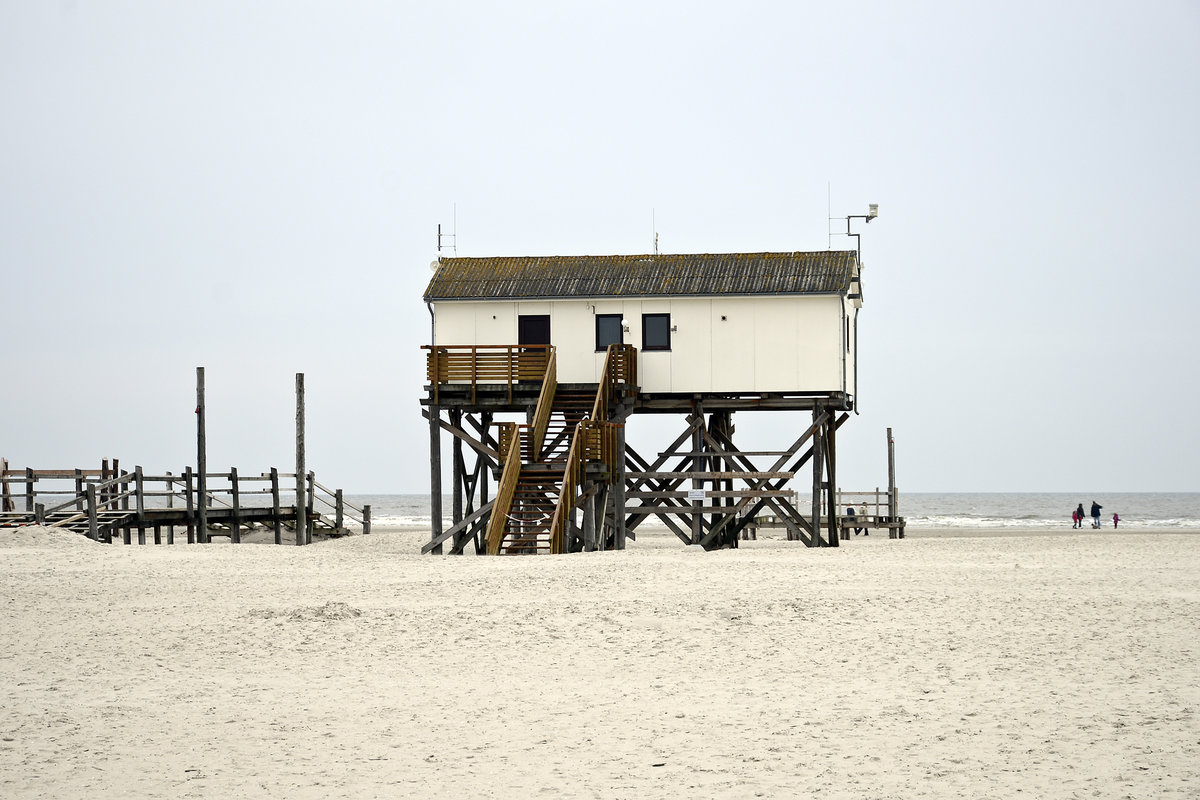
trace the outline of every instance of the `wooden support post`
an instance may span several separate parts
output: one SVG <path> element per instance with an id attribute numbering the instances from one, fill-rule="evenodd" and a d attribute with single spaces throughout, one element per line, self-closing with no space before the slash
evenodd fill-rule
<path id="1" fill-rule="evenodd" d="M 698 418 L 698 422 L 693 429 L 691 447 L 691 470 L 696 473 L 705 471 L 706 458 L 699 453 L 705 445 L 703 436 L 704 422 L 704 416 L 703 407 L 699 400 L 693 402 L 693 409 Z M 702 537 L 702 515 L 699 511 L 704 501 L 694 500 L 690 503 L 692 508 L 691 519 L 691 545 L 699 544 Z M 691 482 L 691 489 L 700 490 L 705 488 L 703 481 L 694 477 Z"/>
<path id="2" fill-rule="evenodd" d="M 617 431 L 617 451 L 613 467 L 616 473 L 613 478 L 612 485 L 613 519 L 615 530 L 615 549 L 624 551 L 627 542 L 626 511 L 626 429 L 623 421 Z"/>
<path id="3" fill-rule="evenodd" d="M 240 488 L 237 467 L 231 467 L 229 477 L 231 488 L 232 510 L 230 532 L 232 544 L 240 544 L 240 530 L 241 526 L 240 509 Z"/>
<path id="4" fill-rule="evenodd" d="M 102 460 L 101 479 L 102 484 L 107 483 L 110 477 L 109 462 L 107 458 Z M 106 487 L 99 492 L 98 499 L 103 508 L 107 508 L 108 495 L 111 489 Z"/>
<path id="5" fill-rule="evenodd" d="M 98 522 L 96 489 L 94 484 L 89 483 L 86 487 L 86 503 L 88 519 L 88 537 L 94 541 L 100 541 Z"/>
<path id="6" fill-rule="evenodd" d="M 597 549 L 596 493 L 594 492 L 587 496 L 584 502 L 582 525 L 583 552 L 591 552 Z"/>
<path id="7" fill-rule="evenodd" d="M 195 511 L 193 497 L 193 483 L 194 473 L 190 466 L 185 468 L 185 479 L 184 483 L 186 516 L 187 522 L 187 544 L 193 544 L 196 542 L 196 528 Z"/>
<path id="8" fill-rule="evenodd" d="M 442 499 L 441 474 L 440 409 L 435 405 L 429 405 L 431 477 L 431 541 L 438 540 L 442 532 Z M 437 555 L 443 554 L 442 546 L 439 542 L 430 552 Z"/>
<path id="9" fill-rule="evenodd" d="M 815 428 L 812 449 L 812 472 L 813 476 L 812 491 L 812 513 L 811 517 L 813 534 L 808 546 L 815 547 L 820 546 L 820 520 L 822 495 L 823 451 L 823 411 L 820 406 L 815 406 L 813 410 L 813 424 Z"/>
<path id="10" fill-rule="evenodd" d="M 343 520 L 344 520 L 343 490 L 339 488 L 335 492 L 335 529 L 339 534 L 344 528 Z"/>
<path id="11" fill-rule="evenodd" d="M 309 518 L 313 515 L 315 508 L 315 472 L 309 471 L 307 475 L 307 486 L 305 507 L 306 527 L 306 544 L 311 544 L 312 540 L 312 522 Z"/>
<path id="12" fill-rule="evenodd" d="M 31 513 L 35 511 L 35 477 L 33 468 L 26 467 L 25 492 L 25 500 L 26 512 Z"/>
<path id="13" fill-rule="evenodd" d="M 138 545 L 146 545 L 146 533 L 144 499 L 144 480 L 142 467 L 135 464 L 135 484 L 138 539 Z"/>
<path id="14" fill-rule="evenodd" d="M 44 525 L 46 520 L 45 517 L 45 505 L 42 503 L 34 503 L 35 523 L 38 525 Z"/>
<path id="15" fill-rule="evenodd" d="M 274 542 L 277 546 L 282 544 L 282 523 L 280 505 L 280 498 L 279 475 L 277 468 L 272 467 L 270 472 L 272 505 L 272 513 L 274 533 Z"/>
<path id="16" fill-rule="evenodd" d="M 366 535 L 371 533 L 371 506 L 368 504 L 364 504 L 363 509 L 363 534 Z"/>
<path id="17" fill-rule="evenodd" d="M 888 460 L 888 510 L 889 524 L 889 539 L 898 539 L 899 529 L 894 525 L 897 516 L 895 482 L 894 443 L 892 428 L 888 427 L 887 432 Z"/>
<path id="18" fill-rule="evenodd" d="M 196 533 L 196 541 L 202 544 L 209 543 L 207 513 L 208 509 L 206 445 L 205 413 L 205 367 L 196 367 L 197 381 L 197 475 L 197 507 L 198 519 Z"/>
<path id="19" fill-rule="evenodd" d="M 175 491 L 174 493 L 175 483 L 172 473 L 167 470 L 166 475 L 165 486 L 167 494 L 166 497 L 166 505 L 168 509 L 174 509 Z M 167 528 L 167 544 L 171 546 L 174 542 L 174 526 L 173 522 L 169 522 Z"/>
<path id="20" fill-rule="evenodd" d="M 76 493 L 75 507 L 78 512 L 84 510 L 84 488 L 83 471 L 78 468 L 74 468 L 75 480 L 75 495 Z"/>
<path id="21" fill-rule="evenodd" d="M 304 373 L 297 373 L 295 379 L 296 403 L 295 507 L 296 513 L 296 546 L 306 545 L 308 541 L 307 528 L 308 524 L 305 506 L 305 435 L 304 384 Z"/>
<path id="22" fill-rule="evenodd" d="M 8 468 L 8 463 L 6 459 L 0 459 L 0 511 L 10 512 L 15 510 L 12 500 L 9 482 L 7 474 Z"/>
<path id="23" fill-rule="evenodd" d="M 827 536 L 829 546 L 837 548 L 840 544 L 840 537 L 838 525 L 838 510 L 835 497 L 836 477 L 836 426 L 833 422 L 833 416 L 831 413 L 826 429 L 826 465 L 827 482 L 825 486 L 828 506 L 828 525 Z"/>

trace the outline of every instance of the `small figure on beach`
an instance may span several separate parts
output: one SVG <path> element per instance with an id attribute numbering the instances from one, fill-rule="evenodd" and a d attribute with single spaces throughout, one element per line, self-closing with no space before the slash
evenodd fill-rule
<path id="1" fill-rule="evenodd" d="M 1073 509 L 1071 517 L 1073 523 L 1072 527 L 1073 529 L 1078 527 L 1079 519 L 1078 511 Z"/>
<path id="2" fill-rule="evenodd" d="M 1082 522 L 1085 517 L 1084 507 L 1083 509 L 1083 503 L 1079 503 L 1075 513 L 1077 519 L 1077 523 L 1076 527 L 1082 528 Z"/>
<path id="3" fill-rule="evenodd" d="M 1102 506 L 1093 500 L 1091 507 L 1091 515 L 1093 519 L 1093 527 L 1098 530 L 1101 527 L 1100 522 L 1100 514 Z"/>
<path id="4" fill-rule="evenodd" d="M 866 505 L 861 505 L 859 508 L 859 517 L 865 521 L 867 520 L 867 510 Z M 864 526 L 863 531 L 864 531 L 863 535 L 869 536 L 869 528 Z"/>
<path id="5" fill-rule="evenodd" d="M 1113 513 L 1113 523 L 1114 529 L 1118 528 L 1118 524 L 1120 520 L 1118 513 Z"/>
<path id="6" fill-rule="evenodd" d="M 846 514 L 849 521 L 852 525 L 856 520 L 856 513 L 854 507 L 846 507 Z M 854 527 L 855 535 L 859 535 L 863 529 L 860 527 Z"/>

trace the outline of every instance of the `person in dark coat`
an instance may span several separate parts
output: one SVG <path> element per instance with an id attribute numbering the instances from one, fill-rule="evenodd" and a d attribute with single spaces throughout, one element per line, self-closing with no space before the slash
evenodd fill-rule
<path id="1" fill-rule="evenodd" d="M 856 521 L 856 513 L 854 507 L 847 507 L 846 511 L 849 522 L 852 524 Z M 859 535 L 863 529 L 860 527 L 854 527 L 855 535 Z"/>
<path id="2" fill-rule="evenodd" d="M 1093 501 L 1091 508 L 1091 515 L 1094 521 L 1094 528 L 1098 529 L 1101 527 L 1100 522 L 1100 514 L 1102 506 Z"/>
<path id="3" fill-rule="evenodd" d="M 1082 528 L 1082 521 L 1085 517 L 1084 509 L 1082 503 L 1080 503 L 1075 513 L 1077 517 L 1077 523 L 1076 527 Z"/>

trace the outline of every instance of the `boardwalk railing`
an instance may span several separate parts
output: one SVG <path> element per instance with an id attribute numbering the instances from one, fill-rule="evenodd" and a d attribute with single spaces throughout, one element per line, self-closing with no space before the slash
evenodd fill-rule
<path id="1" fill-rule="evenodd" d="M 80 470 L 0 470 L 0 527 L 35 523 L 77 531 L 97 540 L 111 542 L 114 531 L 122 531 L 125 544 L 131 543 L 133 530 L 137 530 L 139 544 L 146 544 L 146 530 L 152 527 L 155 544 L 162 543 L 162 528 L 167 528 L 167 544 L 173 543 L 175 526 L 187 526 L 188 542 L 206 542 L 211 536 L 227 536 L 235 543 L 240 542 L 241 532 L 258 526 L 274 528 L 276 544 L 282 544 L 284 527 L 295 527 L 298 504 L 314 529 L 332 536 L 350 534 L 352 525 L 364 533 L 370 533 L 371 510 L 369 505 L 358 506 L 346 500 L 341 489 L 333 490 L 318 482 L 311 471 L 305 475 L 306 492 L 292 505 L 283 505 L 281 483 L 294 485 L 296 475 L 273 470 L 256 476 L 240 475 L 235 467 L 227 473 L 206 473 L 206 496 L 200 498 L 198 475 L 189 467 L 181 474 L 145 475 L 139 466 L 135 470 L 96 480 L 102 473 Z M 9 484 L 24 483 L 23 511 L 19 511 Z M 208 530 L 199 531 L 199 508 L 202 502 L 207 514 Z M 58 499 L 52 506 L 38 499 Z"/>

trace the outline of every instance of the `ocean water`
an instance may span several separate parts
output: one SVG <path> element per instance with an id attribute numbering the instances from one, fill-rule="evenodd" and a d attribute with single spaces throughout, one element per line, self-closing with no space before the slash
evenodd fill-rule
<path id="1" fill-rule="evenodd" d="M 1113 513 L 1120 514 L 1120 528 L 1159 529 L 1200 528 L 1200 493 L 930 493 L 901 493 L 899 511 L 909 526 L 923 528 L 973 528 L 986 529 L 1019 528 L 1071 529 L 1071 511 L 1081 502 L 1088 514 L 1093 500 L 1102 505 L 1102 524 L 1111 530 Z M 429 525 L 431 520 L 429 496 L 416 494 L 347 496 L 354 505 L 371 504 L 373 521 L 379 524 Z M 444 518 L 449 521 L 450 496 L 443 499 Z M 811 504 L 800 497 L 798 507 L 807 514 Z M 652 525 L 657 521 L 652 519 L 643 524 Z M 1090 528 L 1090 516 L 1084 523 Z"/>

